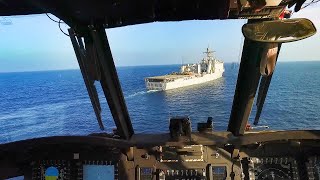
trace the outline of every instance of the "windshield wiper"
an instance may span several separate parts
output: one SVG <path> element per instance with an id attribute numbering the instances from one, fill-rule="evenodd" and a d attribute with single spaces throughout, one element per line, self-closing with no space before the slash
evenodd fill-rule
<path id="1" fill-rule="evenodd" d="M 70 36 L 79 64 L 91 101 L 100 127 L 103 131 L 104 128 L 101 117 L 101 109 L 97 92 L 94 85 L 95 80 L 100 82 L 100 83 L 116 126 L 117 126 L 116 134 L 122 138 L 129 139 L 134 133 L 134 132 L 120 84 L 107 37 L 104 27 L 100 25 L 92 26 L 78 29 L 77 35 L 74 29 L 69 29 Z"/>
<path id="2" fill-rule="evenodd" d="M 82 39 L 77 39 L 75 35 L 75 32 L 71 29 L 69 29 L 70 38 L 78 61 L 83 78 L 93 107 L 99 125 L 101 130 L 104 130 L 104 126 L 102 121 L 101 112 L 101 106 L 99 100 L 97 91 L 94 85 L 94 80 L 93 76 L 89 74 L 88 69 L 88 64 L 86 61 L 86 55 Z"/>
<path id="3" fill-rule="evenodd" d="M 254 122 L 253 124 L 256 125 L 258 124 L 263 107 L 267 94 L 272 77 L 272 73 L 270 76 L 263 76 L 261 79 L 258 94 L 256 105 L 257 106 L 257 110 Z"/>
<path id="4" fill-rule="evenodd" d="M 262 76 L 260 82 L 258 93 L 258 96 L 256 102 L 257 110 L 254 122 L 254 123 L 252 124 L 257 125 L 260 119 L 261 114 L 264 104 L 268 91 L 274 71 L 272 73 L 266 76 Z M 275 60 L 275 64 L 276 64 L 279 54 L 281 48 L 281 44 L 278 44 L 278 48 L 277 55 Z"/>

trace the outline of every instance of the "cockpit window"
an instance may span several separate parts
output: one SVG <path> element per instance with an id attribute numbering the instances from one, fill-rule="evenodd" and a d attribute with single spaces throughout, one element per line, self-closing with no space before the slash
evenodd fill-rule
<path id="1" fill-rule="evenodd" d="M 46 136 L 71 135 L 86 135 L 97 132 L 101 132 L 97 124 L 90 100 L 70 42 L 70 38 L 62 34 L 59 29 L 57 24 L 49 20 L 46 15 L 38 15 L 34 16 L 22 16 L 10 18 L 12 25 L 0 25 L 0 35 L 2 40 L 0 44 L 0 85 L 1 89 L 0 94 L 1 99 L 0 104 L 0 141 L 1 143 Z M 101 86 L 98 83 L 97 88 L 101 95 L 101 103 L 106 131 L 111 132 L 115 127 L 110 111 L 102 92 Z"/>
<path id="2" fill-rule="evenodd" d="M 107 35 L 125 100 L 135 133 L 150 133 L 167 132 L 169 128 L 169 119 L 173 117 L 189 117 L 192 121 L 192 129 L 197 131 L 197 123 L 207 122 L 208 118 L 213 120 L 213 130 L 218 131 L 226 131 L 228 124 L 237 81 L 244 38 L 241 33 L 241 27 L 247 20 L 231 20 L 225 21 L 217 20 L 215 21 L 191 21 L 143 24 L 105 30 Z M 115 125 L 102 89 L 99 83 L 95 83 L 100 100 L 102 120 L 105 127 L 104 131 L 100 130 L 76 57 L 69 37 L 65 35 L 60 31 L 57 23 L 52 21 L 45 15 L 34 15 L 32 16 L 6 17 L 0 25 L 0 88 L 0 143 L 46 136 L 71 135 L 85 135 L 93 133 L 108 133 L 113 132 Z M 258 127 L 252 126 L 256 112 L 256 108 L 254 104 L 249 121 L 250 125 L 258 130 L 273 129 L 320 129 L 320 124 L 318 120 L 320 116 L 318 99 L 320 99 L 319 85 L 320 53 L 315 48 L 320 47 L 319 34 L 311 38 L 282 46 L 277 64 L 260 119 Z M 319 21 L 315 18 L 320 6 L 315 6 L 299 13 L 300 17 L 309 17 L 320 30 Z M 62 24 L 62 31 L 68 33 L 67 27 Z"/>
<path id="3" fill-rule="evenodd" d="M 132 26 L 107 30 L 110 45 L 116 65 L 118 65 L 119 78 L 124 92 L 124 96 L 135 131 L 139 133 L 152 133 L 168 131 L 170 118 L 180 116 L 187 116 L 191 118 L 193 123 L 193 128 L 196 129 L 196 123 L 207 121 L 208 117 L 212 117 L 215 122 L 215 130 L 226 130 L 230 113 L 239 65 L 239 58 L 243 39 L 240 31 L 236 32 L 230 29 L 235 28 L 240 28 L 246 22 L 243 20 L 235 20 L 226 24 L 222 21 L 190 21 L 174 23 L 157 23 Z M 124 48 L 121 42 L 124 42 L 128 48 Z M 225 38 L 227 33 L 231 39 Z M 226 30 L 224 26 L 230 27 Z"/>

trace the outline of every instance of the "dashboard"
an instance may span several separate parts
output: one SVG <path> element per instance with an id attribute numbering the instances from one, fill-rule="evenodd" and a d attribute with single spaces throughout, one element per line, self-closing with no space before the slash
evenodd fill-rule
<path id="1" fill-rule="evenodd" d="M 168 140 L 166 135 L 135 136 L 131 141 L 120 140 L 104 137 L 92 136 L 70 137 L 52 137 L 35 139 L 0 145 L 0 179 L 23 175 L 24 179 L 47 180 L 55 179 L 112 180 L 122 179 L 143 180 L 262 180 L 313 180 L 320 179 L 320 141 L 305 134 L 304 138 L 297 139 L 298 133 L 288 131 L 280 136 L 276 133 L 246 135 L 240 138 L 236 138 L 227 133 L 193 134 L 191 138 L 183 138 L 173 141 Z M 308 133 L 313 136 L 317 135 Z"/>

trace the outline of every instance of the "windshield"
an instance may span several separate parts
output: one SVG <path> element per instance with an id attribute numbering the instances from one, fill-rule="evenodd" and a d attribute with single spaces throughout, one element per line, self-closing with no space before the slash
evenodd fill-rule
<path id="1" fill-rule="evenodd" d="M 187 116 L 192 120 L 192 128 L 196 131 L 196 124 L 200 122 L 206 122 L 209 116 L 213 118 L 214 130 L 219 131 L 226 131 L 229 119 L 238 76 L 238 72 L 244 38 L 241 33 L 241 27 L 247 20 L 229 20 L 225 21 L 193 21 L 145 24 L 111 29 L 106 30 L 108 38 L 132 124 L 136 133 L 149 133 L 168 132 L 170 117 Z M 0 84 L 1 88 L 0 95 L 0 143 L 46 136 L 65 135 L 86 135 L 92 133 L 103 132 L 110 133 L 115 127 L 106 99 L 99 83 L 95 83 L 97 88 L 102 109 L 102 117 L 105 128 L 104 132 L 100 130 L 69 38 L 59 30 L 57 23 L 53 22 L 45 15 L 3 18 L 0 30 Z M 319 94 L 319 83 L 320 55 L 316 48 L 320 46 L 319 33 L 313 37 L 299 42 L 286 44 L 282 46 L 276 69 L 271 83 L 261 117 L 259 125 L 265 125 L 274 130 L 285 129 L 320 129 Z M 319 5 L 303 10 L 294 17 L 309 17 L 319 30 L 320 21 L 314 18 L 320 7 Z M 253 123 L 257 107 L 254 105 L 248 122 Z M 216 74 L 204 79 L 209 75 L 219 71 L 222 76 Z M 62 31 L 67 32 L 67 27 L 62 24 Z M 169 90 L 159 91 L 159 88 L 165 88 Z M 205 52 L 215 51 L 209 54 Z"/>

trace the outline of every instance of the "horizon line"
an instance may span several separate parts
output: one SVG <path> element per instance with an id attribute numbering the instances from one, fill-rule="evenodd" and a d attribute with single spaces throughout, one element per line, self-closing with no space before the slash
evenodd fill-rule
<path id="1" fill-rule="evenodd" d="M 33 70 L 15 71 L 0 71 L 1 74 L 8 73 L 19 73 L 36 72 L 40 72 L 57 71 L 61 71 L 76 70 L 80 70 L 80 68 L 69 68 L 65 69 L 53 69 L 37 70 Z M 134 67 L 151 66 L 167 66 L 178 65 L 182 65 L 180 64 L 147 64 L 145 65 L 121 65 L 115 67 L 117 68 L 130 67 Z M 276 63 L 283 63 L 300 62 L 320 62 L 320 60 L 295 60 L 293 61 L 279 61 Z M 228 64 L 235 63 L 241 64 L 238 62 L 234 61 L 232 62 L 224 62 L 224 64 Z"/>

